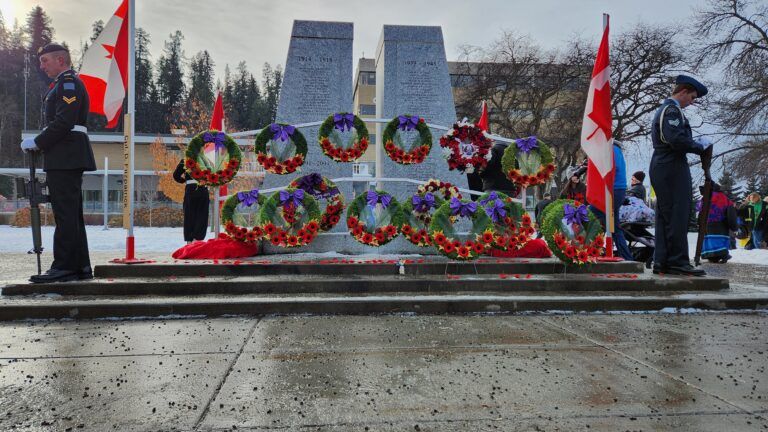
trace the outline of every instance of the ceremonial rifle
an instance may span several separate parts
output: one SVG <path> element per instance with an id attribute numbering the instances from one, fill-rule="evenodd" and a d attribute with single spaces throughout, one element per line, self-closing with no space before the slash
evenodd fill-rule
<path id="1" fill-rule="evenodd" d="M 710 171 L 713 151 L 713 146 L 709 146 L 701 155 L 701 162 L 705 178 L 702 196 L 702 207 L 698 217 L 698 222 L 699 226 L 694 261 L 696 266 L 700 265 L 703 244 L 707 231 L 707 225 L 711 202 L 713 184 Z"/>
<path id="2" fill-rule="evenodd" d="M 48 197 L 44 195 L 43 190 L 46 186 L 46 184 L 38 181 L 36 174 L 36 168 L 35 166 L 37 151 L 30 151 L 30 179 L 26 185 L 26 194 L 29 200 L 30 206 L 30 225 L 32 230 L 33 248 L 28 253 L 37 255 L 37 267 L 38 275 L 41 274 L 41 255 L 43 251 L 42 243 L 41 224 L 40 210 L 39 205 L 48 201 Z"/>

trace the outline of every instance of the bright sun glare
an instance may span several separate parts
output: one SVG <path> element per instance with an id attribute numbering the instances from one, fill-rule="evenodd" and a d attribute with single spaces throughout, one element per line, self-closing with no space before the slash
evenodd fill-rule
<path id="1" fill-rule="evenodd" d="M 13 25 L 13 21 L 15 16 L 14 3 L 15 0 L 0 0 L 0 12 L 2 12 L 2 16 L 7 26 Z"/>

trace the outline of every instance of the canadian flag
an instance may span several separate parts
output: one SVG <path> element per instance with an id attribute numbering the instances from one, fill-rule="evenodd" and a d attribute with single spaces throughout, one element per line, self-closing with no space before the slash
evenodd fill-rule
<path id="1" fill-rule="evenodd" d="M 583 121 L 581 139 L 581 145 L 589 160 L 587 174 L 587 202 L 605 213 L 606 203 L 606 192 L 612 195 L 615 171 L 613 157 L 612 121 L 610 89 L 610 83 L 609 44 L 608 46 L 609 27 L 606 22 L 601 42 L 598 51 L 592 74 Z"/>
<path id="2" fill-rule="evenodd" d="M 209 129 L 224 132 L 224 117 L 223 102 L 221 93 L 219 92 L 216 99 L 209 127 Z M 211 161 L 216 150 L 213 143 L 209 143 L 204 146 L 204 151 Z M 228 193 L 228 188 L 226 184 L 219 187 L 219 196 L 226 197 Z M 219 211 L 223 206 L 223 200 L 219 204 Z"/>
<path id="3" fill-rule="evenodd" d="M 118 8 L 96 39 L 83 56 L 83 62 L 78 76 L 83 82 L 89 95 L 90 103 L 90 112 L 105 115 L 108 121 L 107 128 L 116 128 L 122 108 L 123 102 L 127 92 L 129 43 L 128 38 L 128 0 L 123 0 Z"/>

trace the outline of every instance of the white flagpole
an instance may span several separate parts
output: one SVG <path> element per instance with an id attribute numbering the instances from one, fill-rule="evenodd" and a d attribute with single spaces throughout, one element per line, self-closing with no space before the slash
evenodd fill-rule
<path id="1" fill-rule="evenodd" d="M 135 130 L 135 0 L 129 0 L 129 7 L 128 44 L 129 48 L 128 57 L 128 114 L 130 119 L 129 132 L 130 147 L 129 160 L 129 173 L 130 181 L 128 190 L 129 196 L 129 221 L 127 237 L 127 254 L 126 259 L 135 259 L 134 240 L 134 198 L 135 180 L 134 176 L 135 164 L 135 148 L 134 144 Z"/>

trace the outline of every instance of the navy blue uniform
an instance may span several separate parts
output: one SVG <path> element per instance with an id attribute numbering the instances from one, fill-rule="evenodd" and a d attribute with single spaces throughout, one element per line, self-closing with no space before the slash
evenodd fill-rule
<path id="1" fill-rule="evenodd" d="M 692 180 L 686 155 L 690 153 L 699 154 L 703 153 L 703 148 L 693 140 L 690 125 L 677 103 L 672 99 L 666 99 L 655 113 L 652 126 L 651 135 L 654 150 L 650 166 L 650 179 L 657 196 L 656 227 L 655 226 L 656 245 L 654 259 L 655 265 L 661 268 L 686 266 L 690 265 L 687 236 L 688 226 L 692 203 Z"/>
<path id="2" fill-rule="evenodd" d="M 90 264 L 85 226 L 83 218 L 82 187 L 83 172 L 96 170 L 93 152 L 85 129 L 89 108 L 89 100 L 85 87 L 74 71 L 70 69 L 59 74 L 45 98 L 44 105 L 45 122 L 46 126 L 34 140 L 43 155 L 43 164 L 47 179 L 49 194 L 56 225 L 54 235 L 53 250 L 54 260 L 50 268 L 54 269 L 81 272 L 85 269 L 90 273 Z M 72 131 L 77 125 L 83 131 Z"/>
<path id="3" fill-rule="evenodd" d="M 208 188 L 204 186 L 200 186 L 186 171 L 184 165 L 184 159 L 182 159 L 177 166 L 173 174 L 174 180 L 179 183 L 185 183 L 185 191 L 183 204 L 184 220 L 183 228 L 184 240 L 188 242 L 205 239 L 208 225 L 208 215 L 210 202 Z"/>

